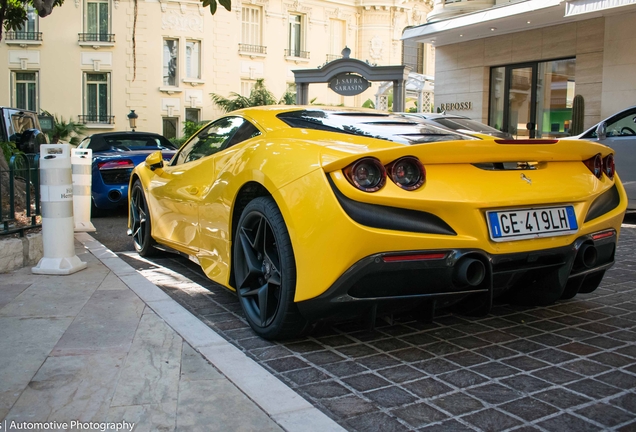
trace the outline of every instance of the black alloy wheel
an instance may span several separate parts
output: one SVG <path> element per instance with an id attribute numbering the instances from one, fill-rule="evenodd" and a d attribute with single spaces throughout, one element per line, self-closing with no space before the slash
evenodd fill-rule
<path id="1" fill-rule="evenodd" d="M 135 181 L 132 188 L 130 203 L 130 219 L 133 242 L 135 249 L 141 256 L 145 257 L 155 255 L 157 251 L 154 247 L 155 243 L 151 236 L 151 225 L 149 212 L 142 185 L 139 181 Z"/>
<path id="2" fill-rule="evenodd" d="M 300 314 L 294 302 L 296 275 L 294 256 L 288 232 L 282 216 L 275 202 L 270 197 L 259 197 L 250 202 L 244 210 L 239 221 L 234 241 L 233 266 L 239 300 L 248 322 L 252 328 L 259 336 L 269 339 L 279 339 L 299 336 L 307 327 L 307 322 Z"/>

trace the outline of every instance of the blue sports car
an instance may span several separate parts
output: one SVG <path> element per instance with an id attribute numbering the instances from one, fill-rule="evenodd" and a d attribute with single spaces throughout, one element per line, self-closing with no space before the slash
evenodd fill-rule
<path id="1" fill-rule="evenodd" d="M 178 148 L 164 137 L 158 134 L 147 132 L 110 132 L 94 134 L 83 139 L 78 148 L 92 149 L 93 153 L 92 172 L 92 212 L 95 217 L 104 211 L 127 205 L 128 187 L 132 169 L 138 164 L 144 161 L 149 154 L 160 149 L 165 160 L 170 160 Z"/>

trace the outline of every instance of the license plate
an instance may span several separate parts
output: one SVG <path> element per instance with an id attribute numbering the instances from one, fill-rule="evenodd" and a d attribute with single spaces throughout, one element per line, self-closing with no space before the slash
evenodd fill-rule
<path id="1" fill-rule="evenodd" d="M 576 217 L 573 206 L 560 206 L 562 207 L 522 209 L 499 211 L 491 211 L 487 212 L 487 218 L 491 239 L 494 241 L 502 241 L 517 240 L 540 237 L 545 237 L 571 234 L 576 232 L 578 228 Z"/>

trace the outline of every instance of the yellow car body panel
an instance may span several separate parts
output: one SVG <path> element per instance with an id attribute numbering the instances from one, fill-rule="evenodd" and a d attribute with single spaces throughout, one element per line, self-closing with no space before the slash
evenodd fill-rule
<path id="1" fill-rule="evenodd" d="M 565 140 L 532 144 L 503 143 L 485 135 L 476 140 L 433 142 L 411 145 L 357 135 L 289 127 L 275 116 L 292 108 L 248 109 L 238 113 L 258 127 L 262 134 L 194 162 L 154 169 L 140 163 L 135 169 L 130 183 L 140 180 L 145 190 L 152 222 L 152 237 L 157 241 L 196 258 L 209 278 L 231 289 L 233 227 L 238 194 L 245 185 L 259 184 L 272 196 L 281 212 L 292 244 L 296 268 L 295 302 L 301 302 L 321 296 L 356 263 L 374 254 L 407 251 L 477 250 L 492 255 L 537 251 L 568 246 L 583 236 L 609 229 L 619 232 L 627 201 L 618 176 L 596 178 L 582 161 L 599 154 L 605 158 L 612 150 L 596 143 Z M 572 205 L 578 225 L 576 233 L 510 241 L 492 241 L 488 228 L 486 211 L 541 208 Z M 415 156 L 426 169 L 426 181 L 422 187 L 413 191 L 404 190 L 388 179 L 384 187 L 373 193 L 360 191 L 344 176 L 343 169 L 363 157 L 373 157 L 386 165 L 404 156 Z M 349 200 L 365 204 L 425 212 L 436 216 L 450 226 L 456 235 L 401 231 L 366 226 L 354 221 L 338 202 L 334 188 Z M 591 220 L 587 216 L 594 200 L 615 189 L 619 203 Z M 490 170 L 479 166 L 496 162 L 528 163 L 528 169 Z"/>

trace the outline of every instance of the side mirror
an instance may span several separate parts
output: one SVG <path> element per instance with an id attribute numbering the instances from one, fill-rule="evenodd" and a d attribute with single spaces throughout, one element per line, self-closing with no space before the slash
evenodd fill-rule
<path id="1" fill-rule="evenodd" d="M 156 151 L 148 155 L 145 161 L 145 165 L 152 171 L 163 167 L 163 163 L 162 152 L 160 151 Z"/>
<path id="2" fill-rule="evenodd" d="M 596 129 L 596 134 L 598 139 L 601 140 L 605 140 L 607 137 L 607 133 L 606 131 L 607 127 L 607 123 L 603 121 L 599 123 Z"/>

